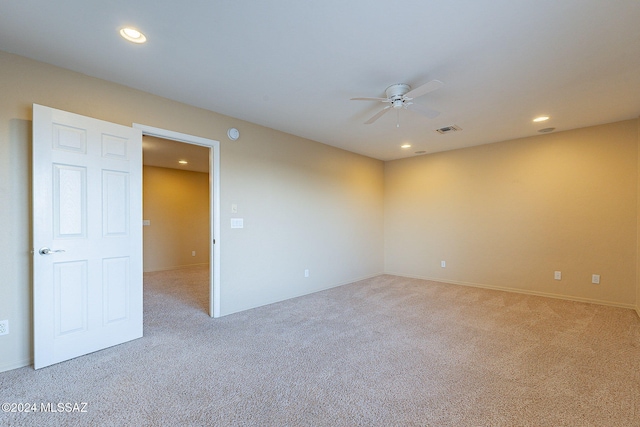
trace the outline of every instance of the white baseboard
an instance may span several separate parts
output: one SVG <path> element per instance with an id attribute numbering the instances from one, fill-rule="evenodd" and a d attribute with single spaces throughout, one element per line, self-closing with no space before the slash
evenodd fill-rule
<path id="1" fill-rule="evenodd" d="M 29 359 L 13 362 L 6 364 L 0 365 L 0 373 L 32 365 L 33 364 L 33 360 Z"/>
<path id="2" fill-rule="evenodd" d="M 640 308 L 632 304 L 619 303 L 611 301 L 587 298 L 543 292 L 507 287 L 457 281 L 445 280 L 443 279 L 393 273 L 384 273 L 387 274 L 402 277 L 412 278 L 456 285 L 473 287 L 494 290 L 517 293 L 565 300 L 595 304 L 615 307 L 629 309 L 635 309 L 640 317 Z"/>
<path id="3" fill-rule="evenodd" d="M 226 312 L 221 316 L 226 316 L 237 313 L 256 308 L 261 307 L 280 302 L 312 294 L 341 286 L 376 277 L 386 274 L 382 272 L 373 274 L 336 283 L 328 285 L 321 288 L 310 291 L 309 292 L 305 291 L 298 293 L 294 294 L 283 299 L 277 299 L 271 300 L 261 304 L 244 307 L 230 312 Z"/>

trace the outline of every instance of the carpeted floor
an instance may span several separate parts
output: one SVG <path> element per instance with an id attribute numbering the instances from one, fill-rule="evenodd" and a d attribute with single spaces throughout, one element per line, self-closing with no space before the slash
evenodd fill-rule
<path id="1" fill-rule="evenodd" d="M 0 403 L 87 403 L 83 413 L 0 413 L 0 426 L 512 426 L 640 426 L 640 319 L 630 310 L 430 282 L 386 275 L 217 319 L 207 317 L 207 268 L 145 274 L 145 334 L 143 338 L 37 371 L 27 367 L 0 374 Z"/>

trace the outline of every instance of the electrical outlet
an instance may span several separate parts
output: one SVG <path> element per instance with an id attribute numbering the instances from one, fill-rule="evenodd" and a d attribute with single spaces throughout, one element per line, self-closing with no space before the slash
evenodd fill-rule
<path id="1" fill-rule="evenodd" d="M 196 251 L 192 251 L 192 254 L 191 254 L 194 258 L 196 255 Z"/>
<path id="2" fill-rule="evenodd" d="M 557 280 L 561 280 L 562 276 L 561 271 L 555 271 L 554 274 L 554 279 Z"/>
<path id="3" fill-rule="evenodd" d="M 9 334 L 9 321 L 7 320 L 3 320 L 1 321 L 0 322 L 0 335 L 5 335 Z"/>
<path id="4" fill-rule="evenodd" d="M 444 261 L 441 261 L 441 267 L 444 268 L 446 267 L 446 261 L 442 260 Z"/>
<path id="5" fill-rule="evenodd" d="M 600 275 L 594 274 L 592 276 L 592 284 L 600 284 Z"/>

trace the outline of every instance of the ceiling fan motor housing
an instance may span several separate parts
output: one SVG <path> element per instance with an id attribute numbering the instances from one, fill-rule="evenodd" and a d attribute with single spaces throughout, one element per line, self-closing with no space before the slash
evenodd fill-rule
<path id="1" fill-rule="evenodd" d="M 391 103 L 391 106 L 395 109 L 403 108 L 405 103 L 404 95 L 410 91 L 411 87 L 406 84 L 401 83 L 389 86 L 385 91 L 387 97 Z"/>
<path id="2" fill-rule="evenodd" d="M 385 91 L 386 97 L 393 101 L 395 97 L 399 99 L 411 90 L 411 88 L 408 84 L 401 83 L 395 84 L 388 87 Z"/>

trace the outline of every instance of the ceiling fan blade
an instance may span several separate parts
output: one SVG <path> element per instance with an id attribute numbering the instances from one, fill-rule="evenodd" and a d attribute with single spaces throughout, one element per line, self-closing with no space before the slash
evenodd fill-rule
<path id="1" fill-rule="evenodd" d="M 433 80 L 416 88 L 412 90 L 405 94 L 405 97 L 411 98 L 415 98 L 421 96 L 438 89 L 445 84 L 438 80 Z"/>
<path id="2" fill-rule="evenodd" d="M 377 120 L 383 115 L 387 112 L 389 111 L 391 106 L 388 106 L 386 107 L 380 111 L 375 115 L 365 122 L 365 124 L 371 124 Z"/>
<path id="3" fill-rule="evenodd" d="M 432 119 L 436 117 L 440 114 L 440 112 L 419 104 L 411 103 L 406 108 L 412 111 Z"/>
<path id="4" fill-rule="evenodd" d="M 351 100 L 364 101 L 375 101 L 388 102 L 390 101 L 386 98 L 374 98 L 360 97 L 358 98 L 351 98 Z"/>

